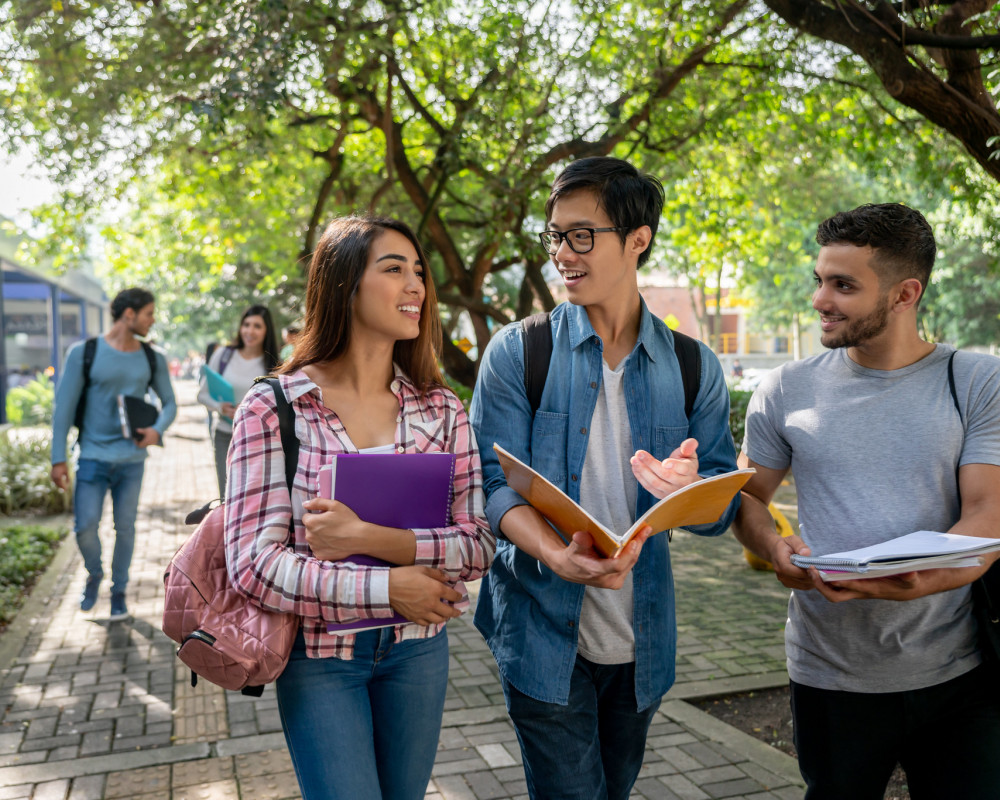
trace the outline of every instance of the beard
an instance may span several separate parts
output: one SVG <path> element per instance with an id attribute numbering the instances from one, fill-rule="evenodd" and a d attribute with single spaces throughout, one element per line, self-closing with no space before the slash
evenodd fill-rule
<path id="1" fill-rule="evenodd" d="M 883 332 L 888 325 L 889 309 L 886 297 L 880 297 L 875 309 L 869 314 L 863 318 L 851 321 L 842 330 L 822 334 L 820 341 L 826 347 L 831 349 L 857 347 L 862 345 Z"/>

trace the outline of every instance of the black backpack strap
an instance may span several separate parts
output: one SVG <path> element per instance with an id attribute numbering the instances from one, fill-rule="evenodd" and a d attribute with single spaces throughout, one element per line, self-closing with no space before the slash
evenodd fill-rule
<path id="1" fill-rule="evenodd" d="M 957 351 L 954 351 L 949 358 L 948 363 L 948 376 L 950 392 L 958 415 L 964 426 L 964 419 L 957 395 L 953 364 Z"/>
<path id="2" fill-rule="evenodd" d="M 140 342 L 148 363 L 150 372 L 150 375 L 147 387 L 152 387 L 156 371 L 156 354 L 152 345 L 146 342 Z"/>
<path id="3" fill-rule="evenodd" d="M 699 391 L 702 371 L 700 347 L 697 340 L 678 331 L 672 330 L 675 351 L 679 364 L 684 389 L 685 403 L 685 415 L 690 420 Z"/>
<path id="4" fill-rule="evenodd" d="M 279 430 L 282 448 L 284 452 L 286 484 L 291 492 L 298 464 L 299 441 L 295 433 L 294 420 L 294 411 L 285 396 L 278 378 L 265 376 L 255 379 L 254 384 L 263 381 L 269 384 L 274 394 L 279 424 Z"/>
<path id="5" fill-rule="evenodd" d="M 97 337 L 91 337 L 85 341 L 84 345 L 83 354 L 82 371 L 83 383 L 74 414 L 74 425 L 78 430 L 78 435 L 82 430 L 86 406 L 86 399 L 90 381 L 90 375 L 97 347 Z"/>
<path id="6" fill-rule="evenodd" d="M 544 387 L 546 382 L 553 346 L 549 311 L 532 315 L 522 319 L 524 354 L 524 385 L 533 417 L 539 408 Z"/>
<path id="7" fill-rule="evenodd" d="M 549 312 L 529 316 L 521 320 L 524 340 L 524 384 L 533 417 L 539 406 L 549 367 L 553 346 Z M 700 346 L 696 339 L 676 331 L 672 331 L 675 353 L 678 359 L 684 389 L 685 403 L 685 416 L 690 419 L 700 388 L 702 370 Z"/>

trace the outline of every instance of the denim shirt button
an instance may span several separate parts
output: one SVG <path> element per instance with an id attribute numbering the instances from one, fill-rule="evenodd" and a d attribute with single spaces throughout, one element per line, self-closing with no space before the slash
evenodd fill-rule
<path id="1" fill-rule="evenodd" d="M 574 473 L 571 477 L 571 478 L 574 482 L 578 480 L 578 476 L 575 474 Z"/>
<path id="2" fill-rule="evenodd" d="M 586 434 L 587 430 L 587 428 L 585 427 L 581 427 L 580 432 L 582 434 Z"/>
<path id="3" fill-rule="evenodd" d="M 597 388 L 597 383 L 595 382 L 591 382 L 590 384 L 590 388 L 595 389 Z"/>
<path id="4" fill-rule="evenodd" d="M 569 620 L 571 621 L 568 621 L 568 627 L 571 629 L 575 627 L 575 623 L 573 620 Z"/>

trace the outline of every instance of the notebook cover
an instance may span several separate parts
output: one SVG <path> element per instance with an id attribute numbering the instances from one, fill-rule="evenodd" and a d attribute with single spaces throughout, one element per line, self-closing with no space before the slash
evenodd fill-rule
<path id="1" fill-rule="evenodd" d="M 210 396 L 215 400 L 221 403 L 227 402 L 230 403 L 235 403 L 235 396 L 232 384 L 216 371 L 206 365 L 202 367 L 202 373 L 206 380 L 206 385 Z"/>
<path id="2" fill-rule="evenodd" d="M 321 468 L 319 475 L 319 497 L 335 499 L 347 505 L 364 521 L 389 527 L 413 529 L 446 527 L 450 522 L 451 501 L 455 456 L 449 453 L 411 453 L 407 454 L 345 454 L 334 456 L 331 466 Z M 388 618 L 367 618 L 348 623 L 328 623 L 327 633 L 338 634 L 352 633 L 411 622 L 397 613 Z M 387 562 L 371 556 L 354 554 L 343 560 L 365 566 L 392 566 Z"/>
<path id="3" fill-rule="evenodd" d="M 155 406 L 140 398 L 124 395 L 118 395 L 119 415 L 123 436 L 127 438 L 132 438 L 137 440 L 142 437 L 135 432 L 141 428 L 148 428 L 154 425 L 159 415 L 159 411 Z"/>
<path id="4" fill-rule="evenodd" d="M 451 497 L 455 460 L 452 453 L 408 453 L 404 454 L 345 454 L 334 456 L 332 465 L 320 469 L 320 497 L 335 499 L 350 507 L 362 520 L 383 526 L 408 529 L 444 528 L 450 524 Z"/>

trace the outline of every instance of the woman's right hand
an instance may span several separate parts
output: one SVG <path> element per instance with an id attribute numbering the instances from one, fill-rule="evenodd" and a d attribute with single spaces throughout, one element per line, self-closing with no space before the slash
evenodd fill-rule
<path id="1" fill-rule="evenodd" d="M 462 595 L 449 585 L 447 577 L 442 571 L 424 566 L 405 566 L 391 568 L 389 572 L 389 601 L 392 608 L 408 620 L 423 625 L 439 624 L 460 615 L 460 611 L 452 605 L 462 600 Z"/>
<path id="2" fill-rule="evenodd" d="M 235 404 L 228 402 L 222 402 L 219 410 L 221 415 L 231 420 L 234 417 L 237 406 Z"/>

